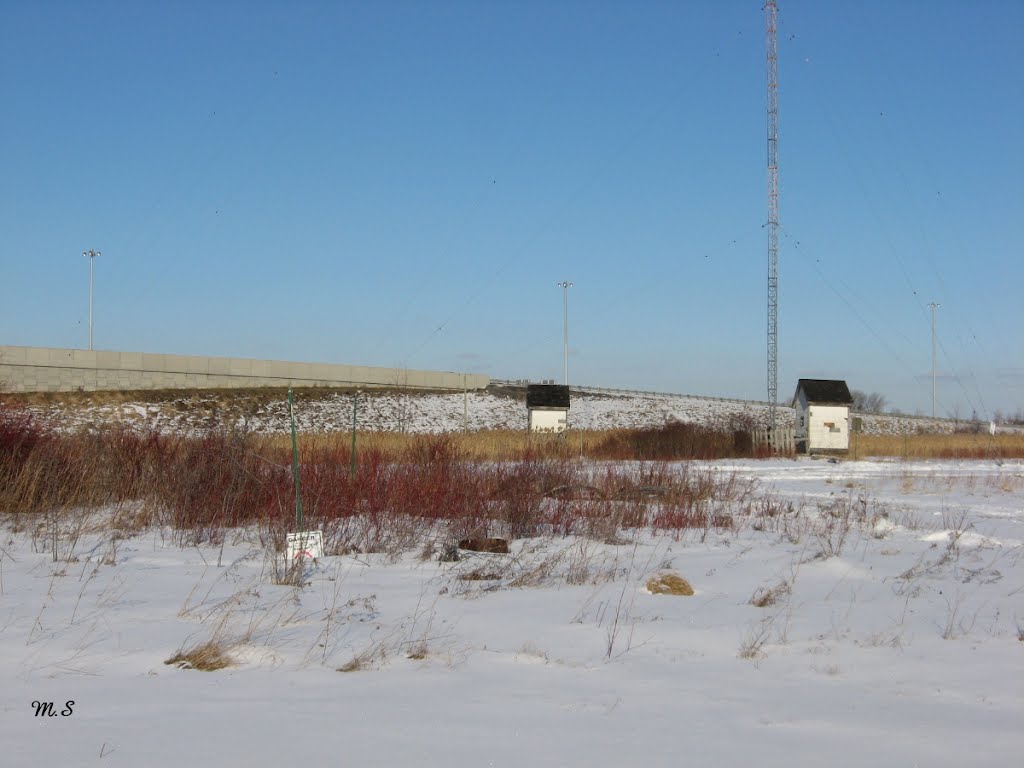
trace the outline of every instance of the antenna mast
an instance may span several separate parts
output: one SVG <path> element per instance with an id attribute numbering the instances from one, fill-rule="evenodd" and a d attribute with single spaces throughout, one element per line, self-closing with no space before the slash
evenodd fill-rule
<path id="1" fill-rule="evenodd" d="M 775 434 L 778 402 L 777 349 L 778 321 L 778 227 L 779 223 L 778 200 L 779 196 L 778 179 L 778 105 L 777 82 L 777 44 L 776 40 L 777 12 L 775 0 L 766 0 L 765 9 L 767 53 L 767 158 L 768 180 L 768 245 L 769 265 L 768 269 L 767 372 L 770 428 L 773 438 Z"/>

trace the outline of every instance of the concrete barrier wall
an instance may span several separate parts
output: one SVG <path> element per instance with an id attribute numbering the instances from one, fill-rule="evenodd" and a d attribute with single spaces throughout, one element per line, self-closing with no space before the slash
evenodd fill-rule
<path id="1" fill-rule="evenodd" d="M 398 387 L 418 389 L 480 389 L 489 386 L 489 377 L 479 374 L 232 358 L 155 354 L 149 353 L 10 346 L 0 346 L 0 388 L 11 392 L 229 388 L 290 387 Z"/>

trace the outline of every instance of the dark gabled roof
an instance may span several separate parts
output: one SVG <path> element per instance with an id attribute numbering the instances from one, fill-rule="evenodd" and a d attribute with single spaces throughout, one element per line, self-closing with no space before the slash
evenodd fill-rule
<path id="1" fill-rule="evenodd" d="M 850 405 L 854 401 L 845 380 L 799 379 L 796 391 L 793 398 L 794 402 L 798 399 L 800 390 L 803 389 L 808 402 L 817 403 L 828 403 Z"/>
<path id="2" fill-rule="evenodd" d="M 568 409 L 570 405 L 569 387 L 565 385 L 531 384 L 527 386 L 527 408 L 563 408 Z"/>

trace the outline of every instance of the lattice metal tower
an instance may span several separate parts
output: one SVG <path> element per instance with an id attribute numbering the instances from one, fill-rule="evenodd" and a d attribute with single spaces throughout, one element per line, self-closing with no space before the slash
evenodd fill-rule
<path id="1" fill-rule="evenodd" d="M 778 238 L 779 214 L 778 159 L 778 104 L 777 81 L 777 44 L 776 40 L 777 12 L 775 0 L 766 0 L 765 9 L 767 56 L 767 159 L 768 181 L 768 264 L 767 374 L 770 428 L 775 435 L 778 398 L 778 379 L 777 375 L 778 359 Z"/>

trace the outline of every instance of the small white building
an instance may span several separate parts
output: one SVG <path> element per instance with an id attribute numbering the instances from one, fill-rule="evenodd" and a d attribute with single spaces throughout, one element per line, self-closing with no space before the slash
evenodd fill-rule
<path id="1" fill-rule="evenodd" d="M 798 453 L 845 453 L 849 451 L 850 410 L 853 400 L 846 382 L 842 380 L 799 379 L 792 403 L 795 410 L 795 440 Z"/>
<path id="2" fill-rule="evenodd" d="M 545 432 L 562 433 L 567 427 L 570 399 L 568 386 L 548 384 L 530 384 L 527 388 L 527 406 L 529 415 L 528 426 L 530 432 Z"/>

